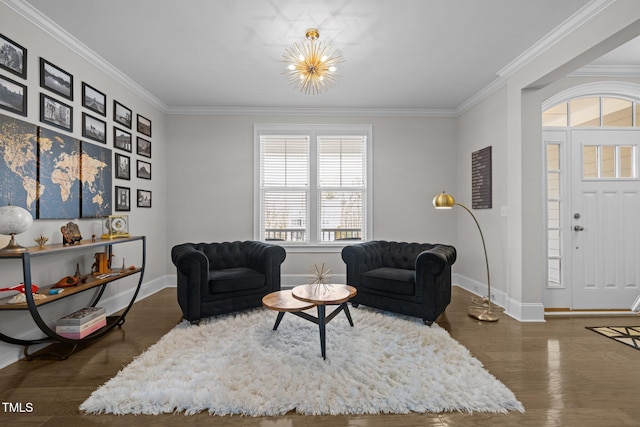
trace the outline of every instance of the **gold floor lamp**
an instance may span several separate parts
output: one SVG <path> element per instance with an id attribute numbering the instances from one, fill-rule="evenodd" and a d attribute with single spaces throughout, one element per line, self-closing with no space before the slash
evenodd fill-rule
<path id="1" fill-rule="evenodd" d="M 433 204 L 436 209 L 452 209 L 454 205 L 462 206 L 473 218 L 479 230 L 484 251 L 487 274 L 488 297 L 482 298 L 479 306 L 469 308 L 469 316 L 478 320 L 492 322 L 498 321 L 498 315 L 492 311 L 490 278 L 488 257 L 484 237 L 482 231 L 478 222 L 471 210 L 464 205 L 455 201 L 454 197 L 443 191 L 442 193 L 435 196 L 433 200 Z M 486 307 L 484 304 L 486 299 Z"/>

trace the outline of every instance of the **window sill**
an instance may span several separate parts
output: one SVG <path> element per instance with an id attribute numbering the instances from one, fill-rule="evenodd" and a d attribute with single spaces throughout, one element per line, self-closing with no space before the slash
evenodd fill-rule
<path id="1" fill-rule="evenodd" d="M 334 244 L 329 245 L 309 244 L 288 244 L 285 242 L 269 241 L 268 243 L 276 245 L 281 246 L 289 253 L 340 253 L 345 246 L 348 246 L 354 244 L 361 243 L 364 241 L 354 241 L 350 243 Z"/>

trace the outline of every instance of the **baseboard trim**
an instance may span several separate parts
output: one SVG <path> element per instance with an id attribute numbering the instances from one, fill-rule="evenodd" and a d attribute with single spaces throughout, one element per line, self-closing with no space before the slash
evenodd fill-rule
<path id="1" fill-rule="evenodd" d="M 503 291 L 498 289 L 492 288 L 492 302 L 504 308 L 504 313 L 512 318 L 521 322 L 545 322 L 544 304 L 540 303 L 523 303 L 510 297 Z M 486 284 L 477 281 L 457 273 L 452 273 L 452 284 L 479 296 L 483 295 L 487 295 L 488 291 Z"/>

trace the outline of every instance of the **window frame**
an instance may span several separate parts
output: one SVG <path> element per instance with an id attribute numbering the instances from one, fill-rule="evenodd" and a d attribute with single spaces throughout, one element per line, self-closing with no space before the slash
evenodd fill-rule
<path id="1" fill-rule="evenodd" d="M 372 125 L 348 124 L 312 124 L 308 125 L 290 124 L 254 124 L 254 213 L 253 236 L 254 240 L 265 241 L 261 235 L 261 225 L 262 205 L 260 176 L 261 178 L 260 139 L 261 135 L 308 135 L 310 144 L 309 151 L 309 197 L 307 210 L 309 229 L 309 242 L 296 242 L 280 241 L 276 244 L 286 247 L 289 252 L 338 252 L 345 246 L 354 242 L 319 242 L 319 197 L 321 189 L 318 185 L 318 150 L 317 135 L 343 136 L 354 135 L 362 135 L 366 137 L 365 156 L 365 195 L 362 234 L 363 232 L 362 242 L 369 240 L 372 235 L 373 192 Z"/>

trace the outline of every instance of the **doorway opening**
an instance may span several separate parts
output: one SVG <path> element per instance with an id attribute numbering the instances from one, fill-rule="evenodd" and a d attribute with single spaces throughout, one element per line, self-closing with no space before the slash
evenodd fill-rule
<path id="1" fill-rule="evenodd" d="M 548 100 L 543 104 L 542 118 L 543 132 L 547 252 L 547 280 L 544 295 L 545 307 L 552 309 L 588 310 L 599 309 L 627 309 L 640 292 L 640 268 L 637 264 L 640 254 L 640 191 L 639 168 L 640 136 L 640 89 L 639 85 L 614 83 L 612 88 L 600 83 L 571 89 Z"/>

